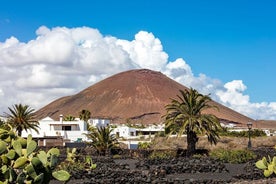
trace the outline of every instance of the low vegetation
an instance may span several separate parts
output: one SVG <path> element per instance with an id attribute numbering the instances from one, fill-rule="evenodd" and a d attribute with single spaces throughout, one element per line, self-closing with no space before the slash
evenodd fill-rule
<path id="1" fill-rule="evenodd" d="M 58 168 L 66 171 L 72 174 L 74 174 L 83 171 L 87 171 L 89 172 L 97 167 L 98 166 L 94 163 L 93 162 L 92 157 L 87 155 L 81 155 L 78 153 L 76 148 L 69 149 L 71 148 L 67 148 L 66 152 L 67 154 L 65 161 L 61 162 L 58 166 Z"/>
<path id="2" fill-rule="evenodd" d="M 153 142 L 139 142 L 138 145 L 138 149 L 149 149 L 151 147 L 152 143 Z"/>
<path id="3" fill-rule="evenodd" d="M 219 132 L 220 137 L 221 136 L 234 137 L 247 137 L 249 136 L 249 132 L 247 131 L 239 131 L 241 132 L 235 131 L 229 131 L 229 130 L 225 128 Z M 259 137 L 263 137 L 267 136 L 265 132 L 261 130 L 257 129 L 253 129 L 252 131 L 251 129 L 250 135 L 252 138 Z"/>
<path id="4" fill-rule="evenodd" d="M 175 158 L 176 156 L 176 152 L 174 151 L 166 151 L 154 150 L 149 156 L 148 158 L 151 159 L 166 159 Z"/>
<path id="5" fill-rule="evenodd" d="M 241 163 L 245 163 L 249 161 L 253 160 L 257 157 L 256 156 L 253 151 L 247 150 L 248 149 L 238 150 L 232 150 L 226 149 L 228 150 L 222 149 L 217 149 L 210 152 L 209 155 L 211 158 L 216 159 L 225 163 L 234 163 L 238 164 Z"/>
<path id="6" fill-rule="evenodd" d="M 274 174 L 276 177 L 276 157 L 275 155 L 272 159 L 269 155 L 268 158 L 264 157 L 260 160 L 256 162 L 256 167 L 263 170 L 264 172 L 264 176 L 267 177 L 268 177 Z M 276 150 L 276 145 L 275 148 Z"/>
<path id="7" fill-rule="evenodd" d="M 207 137 L 201 136 L 200 136 L 197 144 L 197 148 L 200 149 L 206 149 L 210 151 L 221 148 L 222 149 L 236 149 L 234 150 L 241 149 L 246 149 L 248 145 L 248 137 L 231 137 L 223 136 L 221 137 L 216 145 L 212 145 L 208 144 L 208 142 Z M 187 143 L 186 137 L 172 137 L 170 138 L 158 137 L 154 139 L 150 148 L 153 149 L 176 149 L 180 148 L 182 149 L 186 149 Z M 251 139 L 253 148 L 264 147 L 273 147 L 276 143 L 276 136 L 267 136 L 263 137 L 258 137 Z"/>
<path id="8" fill-rule="evenodd" d="M 70 179 L 70 175 L 67 171 L 63 170 L 55 170 L 58 164 L 58 158 L 60 154 L 59 149 L 55 148 L 51 149 L 47 152 L 40 150 L 39 152 L 37 149 L 37 144 L 32 138 L 30 134 L 27 139 L 22 138 L 16 135 L 11 128 L 10 130 L 0 129 L 0 182 L 8 184 L 9 183 L 16 183 L 20 184 L 27 183 L 49 183 L 51 179 L 55 178 L 60 181 L 66 181 Z"/>

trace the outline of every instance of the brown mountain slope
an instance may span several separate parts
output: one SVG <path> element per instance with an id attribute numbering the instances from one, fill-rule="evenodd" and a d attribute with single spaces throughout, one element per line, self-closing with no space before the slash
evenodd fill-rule
<path id="1" fill-rule="evenodd" d="M 255 126 L 256 124 L 256 128 L 260 128 L 271 129 L 276 130 L 276 120 L 257 120 Z"/>
<path id="2" fill-rule="evenodd" d="M 170 98 L 175 98 L 179 93 L 179 89 L 183 90 L 187 88 L 159 72 L 143 69 L 139 70 L 132 70 L 120 73 L 112 76 L 93 85 L 74 95 L 61 98 L 49 104 L 36 112 L 38 118 L 43 118 L 49 116 L 57 120 L 61 113 L 65 116 L 69 114 L 78 117 L 78 113 L 83 109 L 88 109 L 91 113 L 93 117 L 110 118 L 116 123 L 125 123 L 130 121 L 134 123 L 140 123 L 144 124 L 151 123 L 162 123 L 161 116 L 165 114 L 165 110 L 164 106 L 171 102 Z M 245 125 L 249 121 L 253 122 L 254 120 L 213 101 L 220 111 L 212 110 L 207 113 L 212 113 L 222 119 L 233 122 L 241 123 L 241 125 Z"/>

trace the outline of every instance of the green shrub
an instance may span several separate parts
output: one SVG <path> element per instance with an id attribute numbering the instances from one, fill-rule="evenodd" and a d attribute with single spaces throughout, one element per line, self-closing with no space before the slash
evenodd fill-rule
<path id="1" fill-rule="evenodd" d="M 256 156 L 253 151 L 247 150 L 230 150 L 218 149 L 210 152 L 210 154 L 209 154 L 211 158 L 217 159 L 223 162 L 228 163 L 243 163 L 247 162 L 256 158 Z"/>
<path id="2" fill-rule="evenodd" d="M 150 142 L 139 142 L 138 145 L 138 149 L 146 149 L 150 148 L 150 147 L 152 143 Z"/>
<path id="3" fill-rule="evenodd" d="M 250 132 L 246 131 L 239 131 L 241 132 L 235 131 L 230 131 L 226 128 L 224 128 L 220 133 L 219 131 L 219 135 L 222 136 L 238 137 L 248 137 L 249 135 L 248 133 Z M 253 129 L 250 134 L 252 138 L 257 137 L 262 137 L 266 136 L 266 133 L 262 130 L 257 129 Z"/>
<path id="4" fill-rule="evenodd" d="M 176 152 L 175 151 L 159 150 L 154 150 L 149 156 L 148 158 L 151 159 L 165 159 L 174 158 L 176 156 Z"/>
<path id="5" fill-rule="evenodd" d="M 191 156 L 193 157 L 191 158 L 197 159 L 199 159 L 205 156 L 201 154 L 195 154 Z"/>
<path id="6" fill-rule="evenodd" d="M 73 172 L 85 170 L 90 171 L 96 168 L 97 165 L 93 163 L 92 159 L 90 156 L 86 156 L 84 157 L 79 155 L 76 151 L 77 151 L 76 148 L 71 148 L 73 149 L 67 148 L 67 156 L 66 160 L 59 164 L 61 165 L 57 166 L 61 169 L 65 170 L 70 173 L 75 173 Z"/>
<path id="7" fill-rule="evenodd" d="M 157 132 L 155 135 L 155 137 L 166 137 L 165 131 L 159 131 L 161 132 Z"/>
<path id="8" fill-rule="evenodd" d="M 115 156 L 114 154 L 112 158 L 115 159 L 121 159 L 121 155 L 117 154 L 115 154 Z"/>

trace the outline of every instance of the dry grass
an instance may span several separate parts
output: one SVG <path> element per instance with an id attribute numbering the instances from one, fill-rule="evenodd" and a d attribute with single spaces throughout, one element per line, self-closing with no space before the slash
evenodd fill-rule
<path id="1" fill-rule="evenodd" d="M 200 137 L 196 147 L 199 149 L 206 149 L 211 150 L 220 148 L 227 149 L 243 149 L 247 148 L 248 142 L 248 138 L 242 137 L 221 137 L 221 138 L 216 145 L 212 145 L 208 142 L 207 137 Z M 186 149 L 187 145 L 186 137 L 172 138 L 167 138 L 159 137 L 154 139 L 153 144 L 153 149 L 174 149 L 181 148 Z M 272 137 L 261 137 L 253 138 L 251 139 L 253 148 L 262 147 L 274 147 L 276 144 L 276 137 L 274 136 Z"/>

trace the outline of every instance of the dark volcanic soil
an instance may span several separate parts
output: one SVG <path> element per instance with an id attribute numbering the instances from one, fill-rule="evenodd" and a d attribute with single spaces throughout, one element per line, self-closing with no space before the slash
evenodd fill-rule
<path id="1" fill-rule="evenodd" d="M 193 159 L 184 158 L 166 159 L 159 159 L 151 160 L 145 159 L 141 160 L 135 159 L 122 159 L 100 158 L 95 158 L 93 162 L 97 164 L 97 168 L 90 173 L 86 172 L 78 173 L 74 173 L 71 180 L 67 183 L 72 184 L 88 184 L 103 183 L 107 184 L 120 183 L 163 183 L 191 183 L 195 184 L 202 183 L 270 183 L 268 184 L 276 183 L 276 178 L 264 178 L 262 171 L 257 169 L 254 165 L 255 162 L 251 162 L 244 164 L 226 164 L 212 159 L 207 158 Z M 62 182 L 52 181 L 51 184 L 57 184 Z"/>

